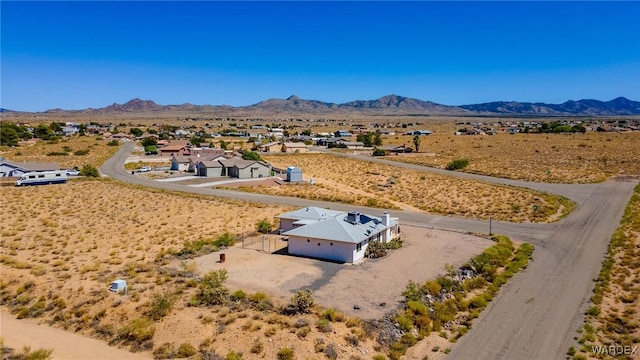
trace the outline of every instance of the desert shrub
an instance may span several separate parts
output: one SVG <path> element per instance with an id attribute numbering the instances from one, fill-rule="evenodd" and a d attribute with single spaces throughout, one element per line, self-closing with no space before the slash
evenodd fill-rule
<path id="1" fill-rule="evenodd" d="M 405 332 L 409 332 L 409 331 L 413 330 L 414 325 L 412 320 L 410 316 L 409 316 L 405 313 L 399 313 L 394 317 L 394 321 L 396 322 L 399 329 Z"/>
<path id="2" fill-rule="evenodd" d="M 356 317 L 351 317 L 353 318 L 349 318 L 345 323 L 345 325 L 349 328 L 357 327 L 360 326 L 361 322 L 361 320 L 360 319 Z"/>
<path id="3" fill-rule="evenodd" d="M 294 350 L 290 348 L 286 347 L 281 349 L 277 352 L 277 359 L 280 360 L 293 360 L 294 358 Z"/>
<path id="4" fill-rule="evenodd" d="M 242 360 L 242 353 L 240 352 L 231 351 L 226 355 L 225 360 Z"/>
<path id="5" fill-rule="evenodd" d="M 252 294 L 249 298 L 249 300 L 251 304 L 256 310 L 263 311 L 270 310 L 273 308 L 273 304 L 269 298 L 266 294 L 261 292 L 256 292 L 258 293 Z"/>
<path id="6" fill-rule="evenodd" d="M 307 288 L 308 289 L 303 289 L 297 290 L 293 297 L 291 299 L 291 303 L 283 309 L 283 313 L 290 315 L 305 314 L 310 313 L 315 305 L 315 301 L 313 297 L 313 293 L 312 290 Z"/>
<path id="7" fill-rule="evenodd" d="M 386 151 L 382 149 L 378 148 L 377 148 L 373 151 L 372 155 L 375 156 L 384 156 L 386 155 Z"/>
<path id="8" fill-rule="evenodd" d="M 321 317 L 328 320 L 332 322 L 340 321 L 344 320 L 344 314 L 338 311 L 334 308 L 328 308 L 322 313 Z"/>
<path id="9" fill-rule="evenodd" d="M 416 283 L 411 280 L 410 280 L 406 288 L 403 292 L 402 295 L 405 297 L 406 301 L 418 301 L 422 298 L 423 294 L 423 292 L 420 286 Z"/>
<path id="10" fill-rule="evenodd" d="M 14 349 L 7 347 L 2 343 L 2 339 L 0 337 L 0 342 L 2 353 L 2 359 L 11 360 L 47 360 L 51 358 L 54 349 L 42 349 L 32 350 L 28 345 L 23 348 L 21 353 L 16 353 Z"/>
<path id="11" fill-rule="evenodd" d="M 79 172 L 81 176 L 90 177 L 99 177 L 100 175 L 98 169 L 91 165 L 87 164 L 82 167 Z"/>
<path id="12" fill-rule="evenodd" d="M 254 354 L 258 354 L 262 352 L 264 348 L 264 344 L 261 341 L 257 340 L 252 346 L 250 350 L 250 352 Z"/>
<path id="13" fill-rule="evenodd" d="M 373 360 L 387 360 L 386 356 L 385 356 L 382 354 L 377 354 L 373 356 Z"/>
<path id="14" fill-rule="evenodd" d="M 326 319 L 321 319 L 317 322 L 316 327 L 317 329 L 322 332 L 330 332 L 332 331 L 332 327 L 330 322 Z"/>
<path id="15" fill-rule="evenodd" d="M 153 350 L 153 355 L 155 359 L 170 359 L 175 358 L 175 344 L 166 342 L 157 348 Z"/>
<path id="16" fill-rule="evenodd" d="M 425 293 L 434 296 L 440 295 L 441 289 L 442 291 L 442 287 L 440 284 L 437 280 L 430 280 L 425 283 L 423 287 Z"/>
<path id="17" fill-rule="evenodd" d="M 368 245 L 365 252 L 365 257 L 368 258 L 379 258 L 383 257 L 387 255 L 387 249 L 385 245 L 380 241 L 371 241 Z"/>
<path id="18" fill-rule="evenodd" d="M 192 356 L 196 354 L 198 352 L 197 351 L 194 346 L 189 343 L 183 343 L 177 348 L 176 353 L 176 357 L 179 358 L 187 358 Z"/>
<path id="19" fill-rule="evenodd" d="M 79 156 L 87 155 L 89 152 L 89 150 L 87 149 L 83 150 L 78 150 L 73 153 L 74 155 Z"/>
<path id="20" fill-rule="evenodd" d="M 224 285 L 228 276 L 226 269 L 221 269 L 212 271 L 205 275 L 199 286 L 199 292 L 196 296 L 196 299 L 201 303 L 209 305 L 216 305 L 225 304 L 229 299 L 229 290 Z"/>
<path id="21" fill-rule="evenodd" d="M 265 234 L 270 232 L 273 228 L 273 224 L 266 218 L 260 220 L 260 221 L 256 223 L 256 228 L 258 232 Z"/>
<path id="22" fill-rule="evenodd" d="M 469 165 L 469 160 L 464 158 L 460 159 L 455 159 L 449 163 L 447 164 L 446 169 L 449 170 L 457 170 L 462 169 Z"/>
<path id="23" fill-rule="evenodd" d="M 47 153 L 47 156 L 66 156 L 69 154 L 66 152 L 51 152 Z"/>
<path id="24" fill-rule="evenodd" d="M 304 339 L 308 335 L 311 330 L 312 329 L 308 326 L 307 326 L 300 328 L 295 332 L 297 336 L 301 339 Z"/>
<path id="25" fill-rule="evenodd" d="M 229 247 L 234 245 L 236 240 L 234 236 L 230 233 L 226 232 L 218 236 L 214 242 L 214 246 L 215 245 L 219 247 Z"/>
<path id="26" fill-rule="evenodd" d="M 246 299 L 247 297 L 246 293 L 242 290 L 237 290 L 231 294 L 231 299 L 234 301 L 241 301 Z"/>
<path id="27" fill-rule="evenodd" d="M 114 139 L 114 140 L 109 141 L 107 144 L 109 146 L 119 146 L 120 144 L 120 142 L 119 141 Z"/>
<path id="28" fill-rule="evenodd" d="M 331 343 L 332 344 L 328 344 L 324 350 L 324 352 L 328 359 L 334 360 L 338 358 L 338 353 L 335 344 Z"/>
<path id="29" fill-rule="evenodd" d="M 407 350 L 407 346 L 398 340 L 397 342 L 395 342 L 390 345 L 389 354 L 389 358 L 393 360 L 397 360 L 401 358 L 406 352 Z"/>
<path id="30" fill-rule="evenodd" d="M 429 308 L 424 304 L 418 301 L 408 301 L 406 305 L 406 309 L 415 315 L 427 315 L 429 312 Z"/>
<path id="31" fill-rule="evenodd" d="M 150 320 L 145 318 L 137 318 L 127 325 L 120 330 L 119 334 L 121 339 L 127 341 L 136 342 L 140 343 L 152 339 L 155 332 L 155 327 L 154 323 Z"/>
<path id="32" fill-rule="evenodd" d="M 394 238 L 387 243 L 385 245 L 386 249 L 391 250 L 393 250 L 401 248 L 403 246 L 403 242 L 402 238 L 398 237 Z"/>
<path id="33" fill-rule="evenodd" d="M 462 283 L 461 285 L 462 289 L 466 291 L 470 291 L 475 289 L 479 289 L 485 286 L 487 283 L 486 279 L 480 276 L 479 276 L 468 279 L 465 279 Z"/>
<path id="34" fill-rule="evenodd" d="M 170 292 L 165 292 L 163 293 L 156 293 L 152 295 L 152 298 L 149 304 L 148 316 L 153 320 L 159 320 L 168 315 L 172 308 L 175 301 L 175 295 Z"/>

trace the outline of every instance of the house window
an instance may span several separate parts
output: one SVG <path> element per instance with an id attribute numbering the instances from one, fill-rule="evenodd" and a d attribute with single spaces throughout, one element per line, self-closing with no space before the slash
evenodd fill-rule
<path id="1" fill-rule="evenodd" d="M 62 175 L 58 173 L 57 172 L 56 176 L 59 177 Z"/>
<path id="2" fill-rule="evenodd" d="M 38 175 L 38 178 L 43 178 L 46 176 L 44 175 Z"/>
<path id="3" fill-rule="evenodd" d="M 359 243 L 358 243 L 356 247 L 356 251 L 358 252 L 362 250 L 362 242 L 361 242 Z"/>

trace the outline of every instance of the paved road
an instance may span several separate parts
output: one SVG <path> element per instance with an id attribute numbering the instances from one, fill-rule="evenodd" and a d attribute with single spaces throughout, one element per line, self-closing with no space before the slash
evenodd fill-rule
<path id="1" fill-rule="evenodd" d="M 533 243 L 536 247 L 534 258 L 528 269 L 513 278 L 474 324 L 472 330 L 459 341 L 449 356 L 454 359 L 563 359 L 582 320 L 593 286 L 592 279 L 597 276 L 610 238 L 617 227 L 637 180 L 631 179 L 610 180 L 604 183 L 581 185 L 532 183 L 449 171 L 355 155 L 347 155 L 363 160 L 477 180 L 530 188 L 566 196 L 577 202 L 578 206 L 572 214 L 555 224 L 517 224 L 493 221 L 493 232 Z M 148 180 L 125 171 L 122 166 L 134 145 L 130 143 L 125 145 L 100 168 L 101 172 L 118 180 L 170 190 L 181 191 L 259 202 L 300 206 L 320 206 L 340 210 L 356 209 L 375 214 L 380 209 L 370 209 L 348 205 L 286 197 L 190 187 Z M 400 217 L 404 223 L 458 231 L 488 232 L 488 222 L 484 221 L 411 212 L 391 211 L 391 215 Z"/>

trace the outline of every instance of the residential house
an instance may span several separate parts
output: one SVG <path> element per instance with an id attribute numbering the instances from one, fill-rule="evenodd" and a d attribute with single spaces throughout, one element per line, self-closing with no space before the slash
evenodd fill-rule
<path id="1" fill-rule="evenodd" d="M 428 130 L 413 130 L 415 131 L 411 131 L 407 132 L 407 135 L 416 135 L 423 136 L 432 135 L 432 132 Z"/>
<path id="2" fill-rule="evenodd" d="M 205 160 L 197 162 L 195 166 L 197 170 L 196 171 L 198 176 L 209 177 L 228 177 L 244 179 L 269 177 L 271 174 L 271 167 L 267 164 L 259 161 L 251 160 L 245 160 L 237 157 L 229 158 L 221 156 L 211 160 Z"/>
<path id="3" fill-rule="evenodd" d="M 189 153 L 190 144 L 186 141 L 172 141 L 158 149 L 160 155 L 164 155 L 164 156 L 176 154 L 174 155 L 185 155 Z"/>
<path id="4" fill-rule="evenodd" d="M 376 148 L 384 150 L 386 154 L 396 154 L 394 155 L 405 153 L 410 153 L 414 150 L 410 147 L 405 146 L 407 145 L 401 144 L 403 145 L 392 145 L 380 146 Z"/>
<path id="5" fill-rule="evenodd" d="M 348 263 L 356 263 L 362 261 L 368 245 L 373 241 L 379 241 L 386 243 L 399 234 L 398 218 L 393 218 L 386 212 L 380 217 L 373 216 L 354 211 L 347 213 L 313 207 L 309 207 L 280 215 L 280 233 L 288 238 L 288 254 Z"/>
<path id="6" fill-rule="evenodd" d="M 279 142 L 269 142 L 269 143 L 259 146 L 259 151 L 268 153 L 272 153 L 281 152 L 282 148 L 282 144 Z"/>
<path id="7" fill-rule="evenodd" d="M 0 177 L 19 177 L 25 173 L 32 172 L 38 172 L 60 170 L 59 164 L 55 163 L 47 163 L 25 162 L 13 162 L 2 159 L 0 159 Z"/>
<path id="8" fill-rule="evenodd" d="M 335 132 L 335 136 L 338 137 L 350 137 L 354 134 L 346 130 L 338 130 Z"/>
<path id="9" fill-rule="evenodd" d="M 282 152 L 291 153 L 306 153 L 308 149 L 306 144 L 305 144 L 301 142 L 286 142 L 282 144 Z"/>
<path id="10" fill-rule="evenodd" d="M 79 134 L 79 128 L 78 128 L 74 126 L 66 126 L 61 129 L 63 135 L 66 136 L 70 136 L 74 135 Z"/>
<path id="11" fill-rule="evenodd" d="M 194 172 L 196 164 L 191 155 L 181 155 L 171 154 L 171 170 L 175 171 L 190 172 Z"/>
<path id="12" fill-rule="evenodd" d="M 349 149 L 360 149 L 364 148 L 364 144 L 365 143 L 356 141 L 357 142 L 347 141 L 341 139 L 335 142 L 337 148 L 338 147 L 345 147 Z"/>
<path id="13" fill-rule="evenodd" d="M 109 137 L 109 139 L 114 140 L 125 141 L 130 141 L 136 137 L 132 135 L 120 132 L 121 133 L 114 134 Z"/>

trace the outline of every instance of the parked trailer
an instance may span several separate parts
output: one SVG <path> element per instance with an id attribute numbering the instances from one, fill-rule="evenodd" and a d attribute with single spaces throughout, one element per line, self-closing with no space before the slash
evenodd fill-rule
<path id="1" fill-rule="evenodd" d="M 65 170 L 58 170 L 56 171 L 30 172 L 24 174 L 20 176 L 16 182 L 16 186 L 39 185 L 51 184 L 58 183 L 67 183 L 67 174 Z"/>

